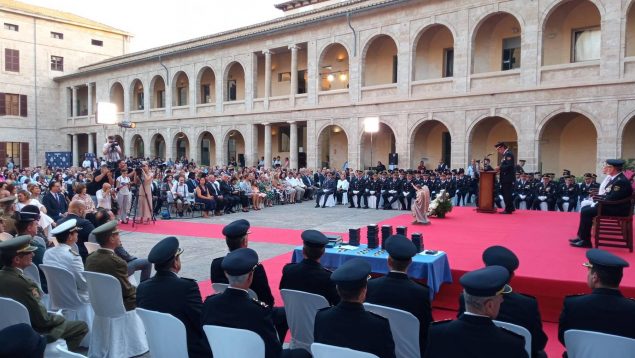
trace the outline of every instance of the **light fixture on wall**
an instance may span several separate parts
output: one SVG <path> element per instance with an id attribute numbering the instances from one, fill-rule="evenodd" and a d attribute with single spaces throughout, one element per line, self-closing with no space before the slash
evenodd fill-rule
<path id="1" fill-rule="evenodd" d="M 333 74 L 328 74 L 327 77 L 326 77 L 329 82 L 333 82 L 335 78 Z"/>
<path id="2" fill-rule="evenodd" d="M 347 81 L 348 77 L 346 73 L 341 73 L 339 77 L 340 81 L 344 82 Z"/>
<path id="3" fill-rule="evenodd" d="M 184 133 L 180 133 L 177 135 L 177 139 L 181 139 L 185 138 L 185 134 Z"/>
<path id="4" fill-rule="evenodd" d="M 333 129 L 333 133 L 339 133 L 343 130 L 338 126 L 334 126 Z"/>
<path id="5" fill-rule="evenodd" d="M 346 57 L 346 55 L 344 54 L 338 54 L 337 59 L 336 57 L 337 62 L 342 62 Z"/>

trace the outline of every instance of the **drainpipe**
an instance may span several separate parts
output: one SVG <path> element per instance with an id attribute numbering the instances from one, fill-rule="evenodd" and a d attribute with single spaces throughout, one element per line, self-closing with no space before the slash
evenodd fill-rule
<path id="1" fill-rule="evenodd" d="M 35 133 L 34 146 L 35 146 L 34 151 L 35 153 L 33 167 L 36 167 L 38 164 L 38 102 L 37 79 L 37 51 L 36 36 L 37 32 L 36 25 L 36 19 L 34 16 L 33 21 L 33 45 L 34 49 L 33 53 L 34 73 L 34 129 Z"/>
<path id="2" fill-rule="evenodd" d="M 353 57 L 356 57 L 357 55 L 357 34 L 355 30 L 352 26 L 351 21 L 351 13 L 349 10 L 346 15 L 348 25 L 351 30 L 352 30 L 354 38 L 353 49 Z"/>
<path id="3" fill-rule="evenodd" d="M 161 66 L 165 69 L 166 73 L 166 91 L 169 84 L 169 70 L 164 64 L 162 61 L 162 57 L 161 54 L 158 58 L 159 61 Z"/>

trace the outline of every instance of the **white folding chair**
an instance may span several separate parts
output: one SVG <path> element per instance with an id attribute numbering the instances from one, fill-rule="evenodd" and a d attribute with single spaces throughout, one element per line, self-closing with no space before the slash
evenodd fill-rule
<path id="1" fill-rule="evenodd" d="M 419 333 L 420 324 L 418 319 L 409 312 L 389 307 L 368 303 L 364 303 L 364 308 L 369 311 L 379 315 L 389 320 L 391 331 L 395 345 L 395 354 L 397 358 L 420 358 Z"/>
<path id="2" fill-rule="evenodd" d="M 234 358 L 238 357 L 261 358 L 265 358 L 265 349 L 264 342 L 260 336 L 256 333 L 248 330 L 224 327 L 212 325 L 204 325 L 203 329 L 207 337 L 209 343 L 212 349 L 213 356 L 216 358 Z M 235 342 L 241 342 L 238 344 Z"/>
<path id="3" fill-rule="evenodd" d="M 525 328 L 521 326 L 506 322 L 502 321 L 493 320 L 494 324 L 499 327 L 503 328 L 520 335 L 524 337 L 525 341 L 525 348 L 530 358 L 532 355 L 531 349 L 532 341 L 532 337 L 530 332 Z"/>
<path id="4" fill-rule="evenodd" d="M 85 242 L 84 244 L 87 250 L 88 254 L 90 254 L 100 248 L 100 245 L 96 243 L 90 242 Z"/>
<path id="5" fill-rule="evenodd" d="M 330 194 L 332 195 L 329 195 L 325 203 L 324 204 L 325 207 L 333 207 L 336 205 L 335 194 Z M 323 201 L 323 198 L 322 199 Z"/>
<path id="6" fill-rule="evenodd" d="M 342 197 L 342 204 L 345 205 L 349 204 L 349 201 L 348 192 L 343 192 Z"/>
<path id="7" fill-rule="evenodd" d="M 212 287 L 217 294 L 223 293 L 229 286 L 229 284 L 221 283 L 212 283 Z M 249 296 L 253 299 L 258 300 L 258 297 L 256 293 L 252 289 L 248 289 Z"/>
<path id="8" fill-rule="evenodd" d="M 26 267 L 23 271 L 25 276 L 29 278 L 37 284 L 40 291 L 41 296 L 41 300 L 44 305 L 47 309 L 47 310 L 51 308 L 50 303 L 50 299 L 49 294 L 45 293 L 42 289 L 40 276 L 38 267 L 33 263 Z"/>
<path id="9" fill-rule="evenodd" d="M 369 208 L 375 209 L 377 206 L 377 197 L 374 195 L 370 195 L 368 198 L 368 204 Z M 381 200 L 380 201 L 381 203 Z"/>
<path id="10" fill-rule="evenodd" d="M 123 304 L 120 282 L 112 276 L 100 273 L 85 271 L 84 275 L 87 280 L 90 300 L 95 313 L 92 329 L 89 351 L 89 357 L 130 357 L 139 355 L 148 351 L 148 346 L 143 324 L 134 310 L 126 311 Z"/>
<path id="11" fill-rule="evenodd" d="M 51 305 L 51 308 L 55 310 L 61 310 L 62 315 L 69 320 L 78 320 L 86 322 L 89 328 L 93 325 L 94 312 L 90 304 L 82 301 L 78 293 L 75 278 L 72 273 L 65 269 L 42 264 L 40 268 L 44 273 L 47 279 Z M 81 342 L 81 346 L 88 347 L 90 342 L 90 331 Z"/>
<path id="12" fill-rule="evenodd" d="M 154 358 L 163 358 L 184 357 L 188 357 L 186 334 L 186 330 L 184 325 L 180 320 L 169 314 L 138 308 L 136 308 L 137 313 L 143 322 L 145 329 L 150 351 L 150 355 Z"/>
<path id="13" fill-rule="evenodd" d="M 318 343 L 313 343 L 311 346 L 311 352 L 314 358 L 380 358 L 375 355 L 367 352 L 363 352 L 354 350 L 347 348 L 329 345 Z"/>
<path id="14" fill-rule="evenodd" d="M 623 358 L 632 358 L 635 351 L 635 339 L 614 335 L 597 332 L 580 330 L 568 330 L 564 332 L 565 345 L 569 358 L 591 358 L 600 357 Z"/>
<path id="15" fill-rule="evenodd" d="M 314 339 L 313 332 L 314 328 L 315 316 L 318 310 L 322 308 L 329 307 L 329 303 L 323 296 L 295 290 L 283 289 L 280 291 L 283 300 L 287 319 L 291 334 L 290 348 L 301 348 L 310 351 L 310 347 Z"/>
<path id="16" fill-rule="evenodd" d="M 66 347 L 61 346 L 63 345 L 58 345 L 57 347 L 58 357 L 61 358 L 85 358 L 87 357 L 81 354 L 69 351 Z"/>

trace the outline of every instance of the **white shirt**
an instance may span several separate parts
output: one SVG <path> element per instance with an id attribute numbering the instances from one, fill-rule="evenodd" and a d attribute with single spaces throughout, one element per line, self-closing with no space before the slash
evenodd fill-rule
<path id="1" fill-rule="evenodd" d="M 337 185 L 337 189 L 341 189 L 345 191 L 347 191 L 349 187 L 349 182 L 345 179 L 343 180 L 339 179 Z"/>
<path id="2" fill-rule="evenodd" d="M 79 254 L 73 251 L 69 245 L 61 243 L 57 246 L 46 250 L 43 257 L 43 264 L 65 269 L 68 271 L 74 276 L 77 289 L 80 296 L 84 302 L 88 302 L 88 290 L 86 281 L 83 275 L 84 267 L 82 260 Z"/>
<path id="3" fill-rule="evenodd" d="M 117 187 L 119 187 L 119 191 L 118 193 L 122 195 L 129 195 L 130 193 L 129 188 L 130 178 L 126 176 L 122 175 L 116 179 L 117 183 Z"/>
<path id="4" fill-rule="evenodd" d="M 606 190 L 606 186 L 607 186 L 609 182 L 613 180 L 614 176 L 607 175 L 604 179 L 600 186 L 598 194 L 600 195 L 604 195 Z"/>
<path id="5" fill-rule="evenodd" d="M 87 159 L 83 161 L 82 166 L 84 168 L 90 168 L 92 164 L 92 162 L 88 159 Z"/>
<path id="6" fill-rule="evenodd" d="M 186 184 L 184 182 L 182 185 L 177 183 L 176 185 L 173 185 L 171 191 L 175 199 L 177 198 L 176 194 L 180 194 L 179 195 L 181 199 L 186 199 L 189 193 L 189 190 Z"/>
<path id="7" fill-rule="evenodd" d="M 111 195 L 107 194 L 108 195 L 104 195 L 104 193 L 103 189 L 101 189 L 96 192 L 97 202 L 97 207 L 100 208 L 98 207 L 104 208 L 110 210 L 111 208 Z"/>

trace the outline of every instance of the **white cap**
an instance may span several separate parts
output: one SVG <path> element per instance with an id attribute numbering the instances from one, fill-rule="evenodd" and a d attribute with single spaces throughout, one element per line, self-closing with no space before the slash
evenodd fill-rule
<path id="1" fill-rule="evenodd" d="M 77 227 L 77 220 L 75 219 L 70 219 L 56 226 L 51 232 L 52 235 L 56 235 L 64 233 L 70 230 L 78 228 Z"/>

